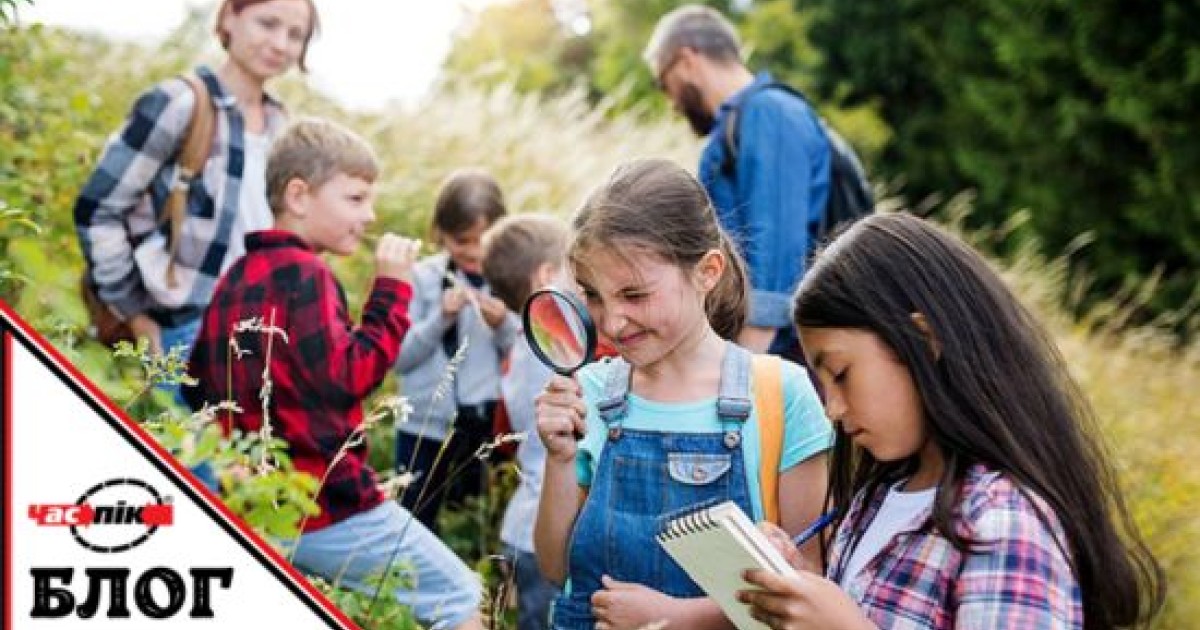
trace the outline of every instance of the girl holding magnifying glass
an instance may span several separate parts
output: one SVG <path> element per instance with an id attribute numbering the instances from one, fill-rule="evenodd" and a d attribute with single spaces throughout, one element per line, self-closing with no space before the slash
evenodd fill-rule
<path id="1" fill-rule="evenodd" d="M 556 376 L 537 400 L 538 431 L 547 451 L 543 489 L 534 536 L 539 565 L 546 577 L 566 583 L 554 606 L 553 625 L 557 628 L 626 628 L 666 619 L 675 628 L 726 627 L 729 621 L 655 541 L 661 516 L 703 504 L 731 500 L 759 520 L 765 512 L 758 475 L 761 456 L 755 413 L 748 400 L 750 353 L 730 343 L 744 322 L 747 304 L 744 267 L 727 235 L 720 230 L 710 199 L 692 175 L 668 160 L 642 160 L 621 167 L 585 201 L 575 218 L 569 263 L 599 332 L 613 342 L 620 357 L 583 368 L 572 378 Z M 783 372 L 784 425 L 778 487 L 781 527 L 794 535 L 819 516 L 827 483 L 825 455 L 833 432 L 803 368 L 786 363 Z M 819 554 L 815 541 L 803 550 L 814 562 Z"/>

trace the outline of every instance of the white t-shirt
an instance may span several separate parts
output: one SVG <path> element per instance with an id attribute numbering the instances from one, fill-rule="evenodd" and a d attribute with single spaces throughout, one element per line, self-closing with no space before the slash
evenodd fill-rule
<path id="1" fill-rule="evenodd" d="M 888 493 L 871 523 L 856 547 L 841 577 L 841 587 L 848 590 L 856 577 L 872 559 L 878 555 L 894 536 L 915 526 L 916 518 L 931 509 L 936 493 L 937 487 L 911 492 L 906 492 L 899 489 L 907 481 L 900 481 L 889 489 Z"/>
<path id="2" fill-rule="evenodd" d="M 273 217 L 268 203 L 265 182 L 266 163 L 271 141 L 265 134 L 254 134 L 247 132 L 243 134 L 245 142 L 243 176 L 240 187 L 238 211 L 238 222 L 243 234 L 273 227 Z M 237 246 L 243 244 L 238 238 Z"/>

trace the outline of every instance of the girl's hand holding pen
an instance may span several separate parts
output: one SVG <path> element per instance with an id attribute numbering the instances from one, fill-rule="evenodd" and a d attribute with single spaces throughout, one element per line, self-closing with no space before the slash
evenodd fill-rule
<path id="1" fill-rule="evenodd" d="M 875 628 L 854 603 L 837 584 L 823 577 L 820 567 L 812 566 L 799 552 L 799 548 L 812 541 L 835 520 L 836 512 L 832 511 L 822 515 L 795 537 L 773 523 L 767 522 L 759 523 L 758 527 L 771 543 L 798 572 L 793 575 L 780 575 L 760 569 L 748 570 L 743 573 L 743 579 L 759 590 L 743 590 L 738 593 L 738 600 L 750 606 L 751 616 L 774 629 L 810 628 L 815 629 L 837 628 L 856 629 Z"/>
<path id="2" fill-rule="evenodd" d="M 776 524 L 768 521 L 758 522 L 758 529 L 765 535 L 768 540 L 792 567 L 799 571 L 819 572 L 819 568 L 811 566 L 803 557 L 789 533 Z"/>
<path id="3" fill-rule="evenodd" d="M 758 524 L 758 528 L 789 563 L 795 569 L 821 575 L 823 572 L 819 566 L 815 566 L 803 557 L 799 550 L 812 541 L 835 520 L 836 512 L 830 511 L 819 517 L 799 534 L 793 537 L 776 524 L 764 521 Z"/>
<path id="4" fill-rule="evenodd" d="M 535 400 L 535 404 L 538 434 L 546 448 L 548 459 L 560 463 L 574 463 L 577 448 L 577 440 L 583 436 L 586 430 L 586 416 L 587 410 L 580 387 L 573 379 L 562 376 L 555 376 L 547 385 L 545 389 Z"/>

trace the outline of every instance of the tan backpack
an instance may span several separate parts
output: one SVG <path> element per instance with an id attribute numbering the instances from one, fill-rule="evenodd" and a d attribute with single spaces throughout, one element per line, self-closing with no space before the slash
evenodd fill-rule
<path id="1" fill-rule="evenodd" d="M 760 440 L 760 488 L 765 520 L 780 525 L 778 493 L 779 479 L 779 467 L 782 454 L 783 432 L 783 410 L 782 365 L 780 357 L 771 355 L 755 355 L 752 360 L 752 370 L 756 411 L 759 424 Z"/>
<path id="2" fill-rule="evenodd" d="M 169 222 L 170 226 L 169 254 L 170 260 L 167 271 L 167 281 L 172 288 L 176 286 L 175 264 L 182 224 L 186 217 L 188 194 L 192 185 L 200 180 L 212 146 L 216 116 L 207 87 L 202 79 L 193 72 L 181 76 L 195 95 L 195 104 L 176 162 L 177 168 L 175 181 L 168 195 L 160 219 L 160 225 Z M 101 342 L 110 346 L 121 340 L 136 341 L 127 323 L 120 319 L 98 296 L 91 282 L 89 270 L 85 269 L 80 280 L 80 292 L 91 322 L 93 335 Z"/>

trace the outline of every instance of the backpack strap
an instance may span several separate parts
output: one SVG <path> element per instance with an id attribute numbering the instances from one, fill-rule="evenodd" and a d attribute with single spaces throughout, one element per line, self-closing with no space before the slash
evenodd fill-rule
<path id="1" fill-rule="evenodd" d="M 763 83 L 749 86 L 731 106 L 724 128 L 723 140 L 726 151 L 721 166 L 722 172 L 731 177 L 736 171 L 737 152 L 739 147 L 740 127 L 741 119 L 740 112 L 748 100 L 760 92 L 770 88 L 780 89 L 798 98 L 811 108 L 811 103 L 799 92 L 787 84 L 776 81 L 770 81 Z"/>
<path id="2" fill-rule="evenodd" d="M 775 89 L 785 92 L 805 104 L 816 119 L 820 131 L 824 136 L 829 146 L 830 155 L 829 192 L 825 207 L 821 211 L 814 242 L 822 242 L 829 233 L 839 225 L 848 223 L 874 211 L 874 193 L 861 161 L 854 149 L 837 130 L 830 125 L 813 104 L 802 92 L 785 83 L 773 80 L 748 87 L 730 107 L 723 130 L 723 140 L 725 154 L 720 166 L 721 173 L 728 177 L 735 177 L 738 154 L 741 118 L 740 112 L 750 98 L 767 89 Z"/>
<path id="3" fill-rule="evenodd" d="M 177 286 L 175 268 L 182 224 L 185 218 L 188 194 L 193 184 L 201 179 L 204 167 L 211 151 L 215 125 L 215 112 L 208 89 L 203 80 L 193 72 L 181 76 L 195 95 L 195 103 L 176 164 L 176 177 L 166 200 L 159 224 L 169 222 L 170 237 L 169 242 L 169 261 L 167 271 L 168 284 L 172 289 Z"/>
<path id="4" fill-rule="evenodd" d="M 760 490 L 762 494 L 762 503 L 766 520 L 776 524 L 780 523 L 778 492 L 779 470 L 782 454 L 783 432 L 783 410 L 782 359 L 773 355 L 755 355 L 753 359 L 753 377 L 755 400 L 760 437 Z"/>

